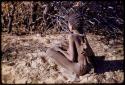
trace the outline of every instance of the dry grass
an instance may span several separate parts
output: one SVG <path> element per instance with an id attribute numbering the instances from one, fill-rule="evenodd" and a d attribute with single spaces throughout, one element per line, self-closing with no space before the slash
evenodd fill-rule
<path id="1" fill-rule="evenodd" d="M 87 35 L 87 37 L 93 50 L 94 51 L 96 56 L 105 56 L 105 63 L 104 61 L 101 65 L 103 66 L 98 66 L 97 72 L 94 72 L 92 71 L 86 75 L 80 76 L 80 81 L 78 82 L 73 82 L 75 75 L 72 74 L 68 72 L 67 71 L 67 74 L 60 73 L 65 71 L 59 66 L 55 64 L 53 60 L 47 57 L 45 53 L 47 48 L 53 45 L 58 44 L 59 44 L 61 40 L 66 40 L 66 38 L 65 34 L 47 35 L 44 37 L 42 37 L 38 34 L 33 35 L 29 36 L 13 36 L 5 34 L 2 34 L 2 53 L 3 51 L 2 60 L 2 83 L 8 84 L 27 83 L 119 83 L 123 82 L 124 78 L 123 74 L 124 74 L 122 67 L 118 65 L 123 65 L 123 63 L 122 63 L 124 58 L 123 55 L 123 45 L 119 44 L 115 49 L 104 44 L 99 40 L 101 36 L 94 35 L 90 34 Z"/>

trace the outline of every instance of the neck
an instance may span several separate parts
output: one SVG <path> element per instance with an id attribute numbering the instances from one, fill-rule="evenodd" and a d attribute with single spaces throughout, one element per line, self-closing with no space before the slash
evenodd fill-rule
<path id="1" fill-rule="evenodd" d="M 76 34 L 80 34 L 77 30 L 73 30 L 73 33 Z"/>
<path id="2" fill-rule="evenodd" d="M 76 30 L 71 31 L 74 33 L 72 34 L 78 34 L 76 35 L 84 36 L 84 34 L 81 34 Z"/>

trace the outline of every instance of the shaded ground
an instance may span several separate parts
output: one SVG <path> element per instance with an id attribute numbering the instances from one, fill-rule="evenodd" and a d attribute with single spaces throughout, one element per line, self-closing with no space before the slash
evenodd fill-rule
<path id="1" fill-rule="evenodd" d="M 75 79 L 75 75 L 70 73 L 59 66 L 56 65 L 53 60 L 47 57 L 45 53 L 47 48 L 51 46 L 56 44 L 61 45 L 60 42 L 63 40 L 67 41 L 66 37 L 68 36 L 66 34 L 46 35 L 45 37 L 41 37 L 39 34 L 28 36 L 13 36 L 2 34 L 2 53 L 3 51 L 2 60 L 2 83 L 49 83 L 119 83 L 123 82 L 124 78 L 123 65 L 123 58 L 124 60 L 123 53 L 123 46 L 122 44 L 118 44 L 115 46 L 106 45 L 101 42 L 101 38 L 102 36 L 93 35 L 91 34 L 87 34 L 87 37 L 94 52 L 98 59 L 95 61 L 97 62 L 96 64 L 95 73 L 93 69 L 87 74 L 82 76 L 80 76 L 80 80 L 78 82 L 72 81 Z M 103 57 L 101 56 L 105 57 L 103 59 L 99 59 Z"/>

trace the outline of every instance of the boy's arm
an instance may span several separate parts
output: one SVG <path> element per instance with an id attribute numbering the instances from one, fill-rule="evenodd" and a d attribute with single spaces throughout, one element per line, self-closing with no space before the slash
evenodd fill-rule
<path id="1" fill-rule="evenodd" d="M 72 34 L 68 36 L 70 37 L 68 38 L 69 40 L 69 46 L 68 53 L 69 51 L 69 56 L 68 56 L 70 60 L 73 60 L 75 57 L 75 51 L 74 53 L 75 50 L 74 45 L 75 43 L 73 39 L 73 35 Z"/>
<path id="2" fill-rule="evenodd" d="M 73 39 L 73 34 L 71 34 L 68 36 L 69 44 L 68 49 L 69 50 L 65 51 L 59 48 L 56 50 L 59 51 L 63 54 L 71 61 L 73 61 L 74 56 L 75 58 L 75 54 L 74 49 L 75 51 L 74 45 L 75 43 Z"/>

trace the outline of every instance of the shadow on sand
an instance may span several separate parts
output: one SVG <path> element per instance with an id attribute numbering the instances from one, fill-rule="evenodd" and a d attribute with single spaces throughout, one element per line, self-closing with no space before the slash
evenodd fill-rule
<path id="1" fill-rule="evenodd" d="M 95 69 L 95 72 L 98 73 L 102 73 L 112 71 L 123 70 L 123 61 L 125 60 L 104 60 L 104 56 L 101 56 L 101 58 L 96 57 L 95 62 L 95 67 L 94 65 Z"/>

